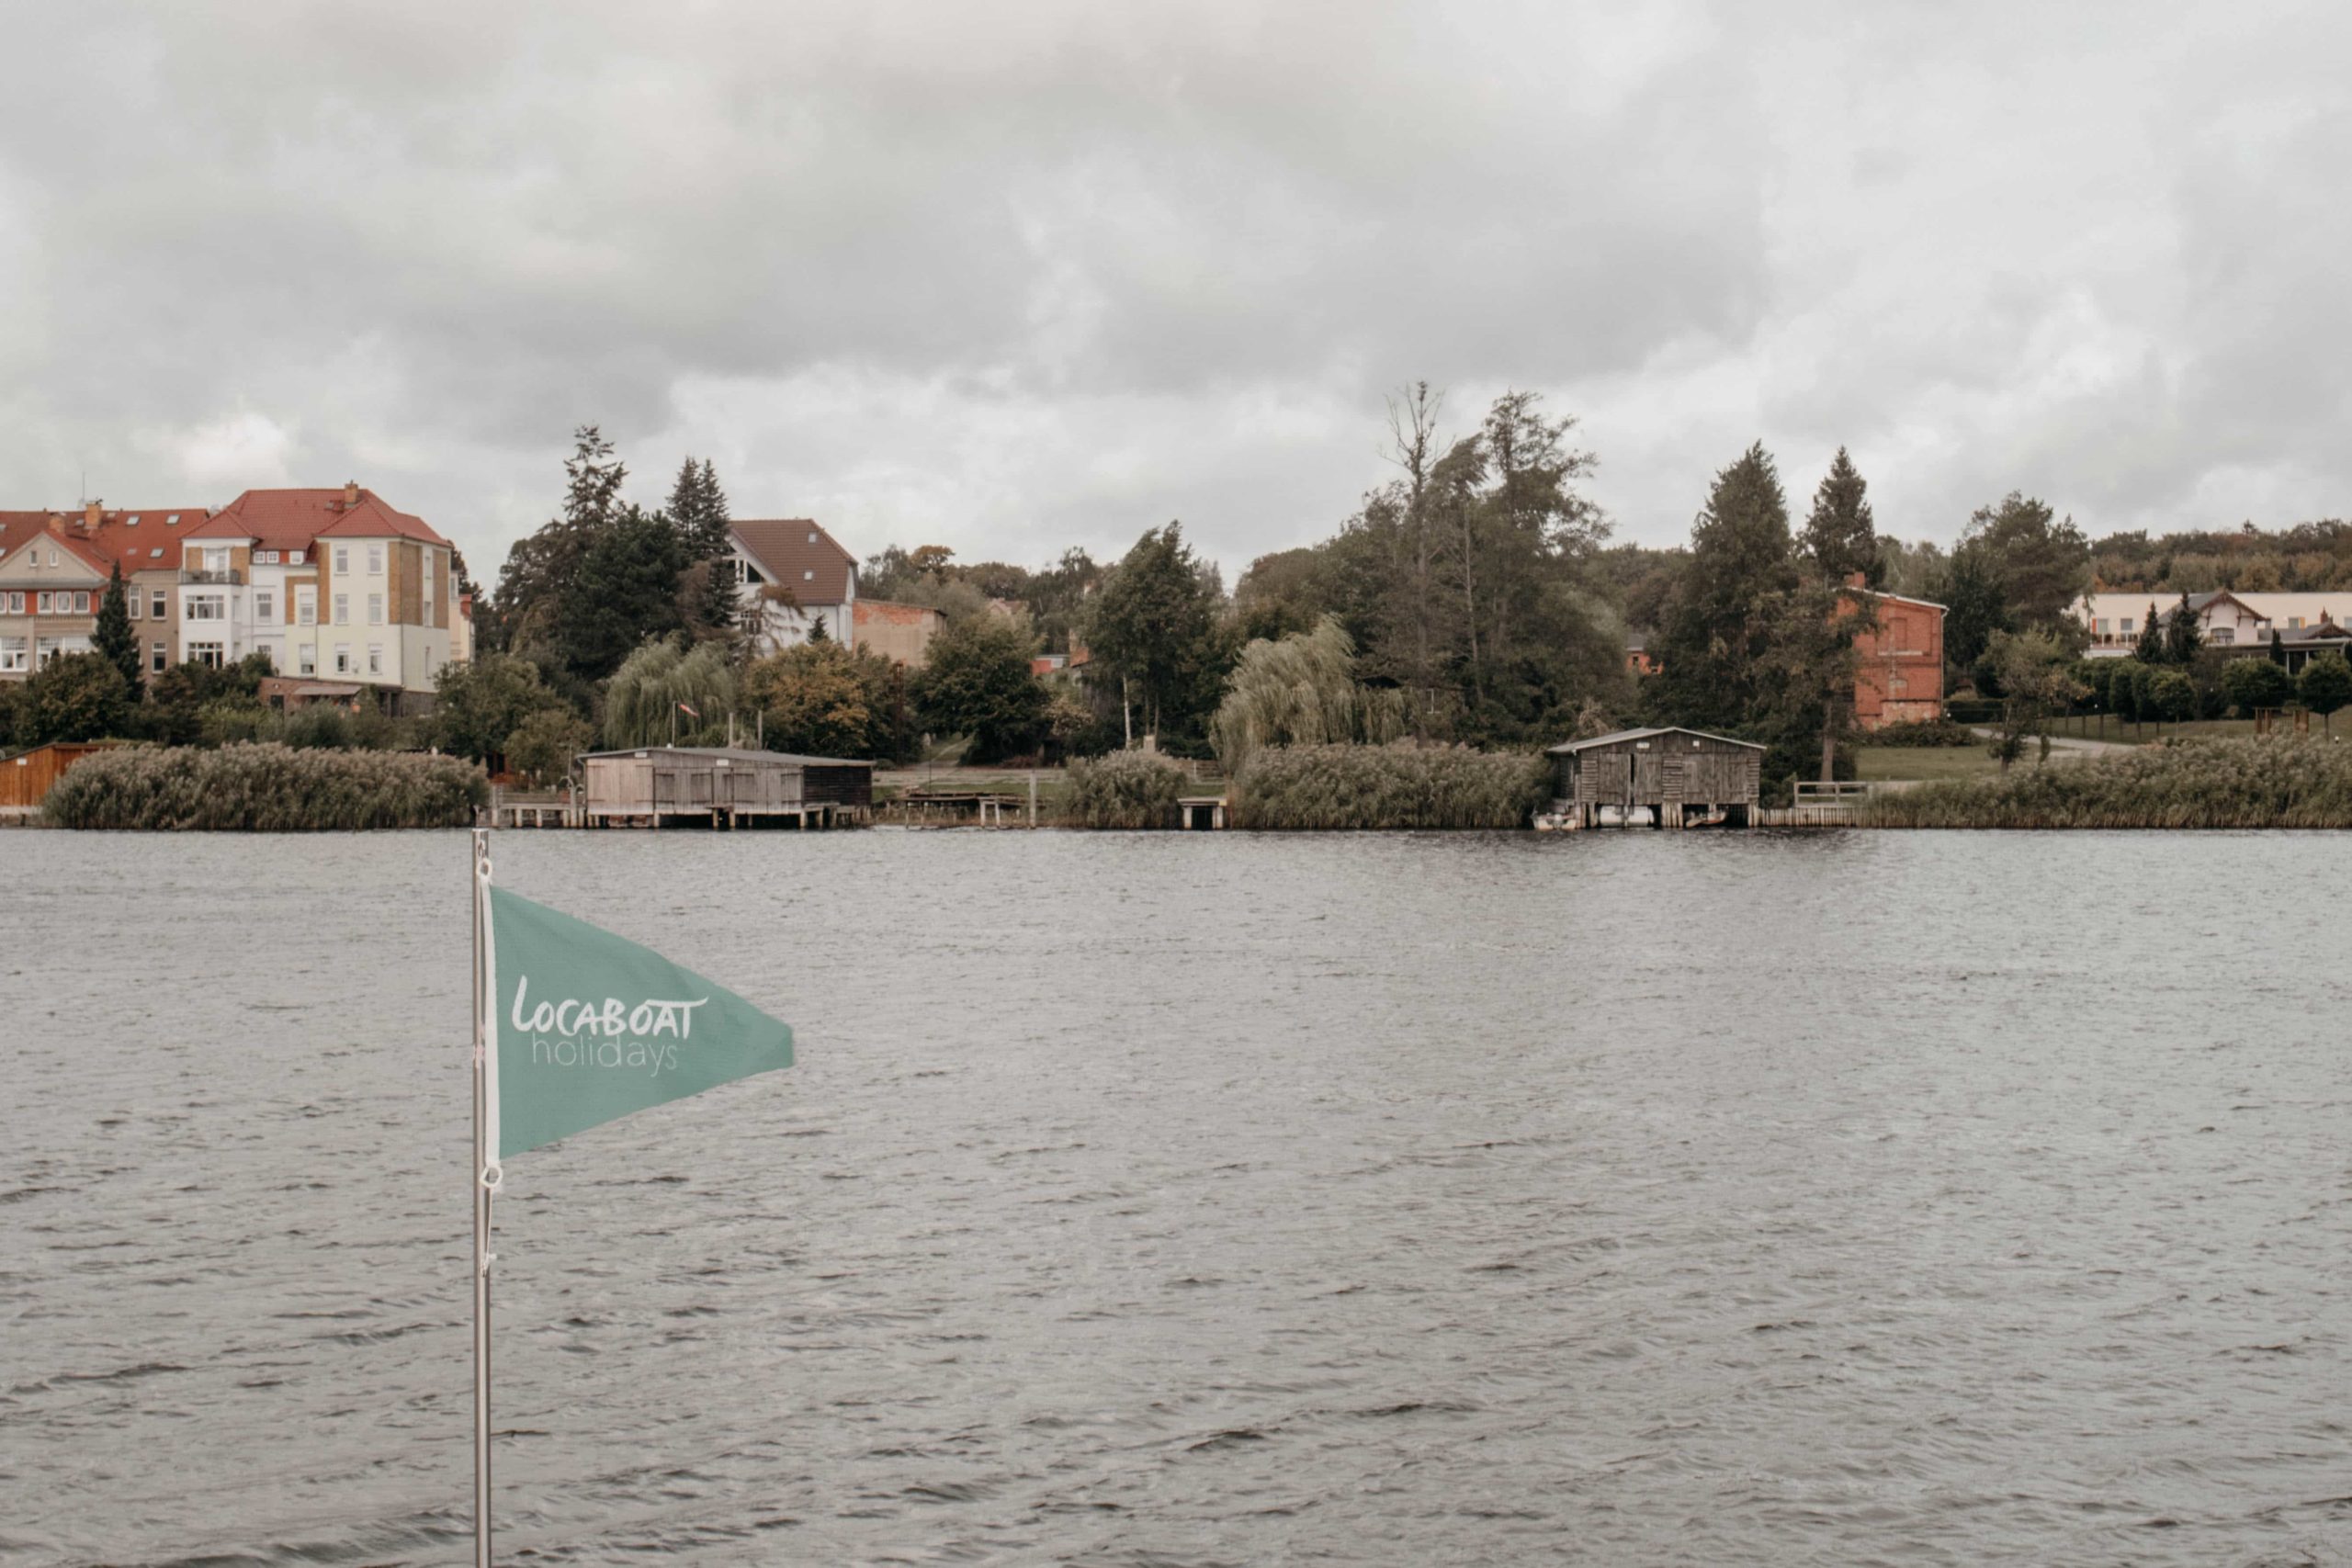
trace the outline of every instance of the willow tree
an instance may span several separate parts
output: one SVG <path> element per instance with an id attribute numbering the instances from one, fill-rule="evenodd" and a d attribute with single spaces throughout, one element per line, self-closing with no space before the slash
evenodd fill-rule
<path id="1" fill-rule="evenodd" d="M 616 749 L 644 747 L 722 726 L 737 704 L 736 683 L 721 644 L 701 643 L 683 652 L 674 641 L 664 638 L 646 642 L 628 656 L 613 676 L 606 695 L 604 730 L 605 744 Z"/>
<path id="2" fill-rule="evenodd" d="M 1354 644 L 1336 617 L 1324 616 L 1313 631 L 1273 640 L 1258 639 L 1246 646 L 1212 725 L 1212 742 L 1228 774 L 1238 773 L 1252 753 L 1266 747 L 1359 742 L 1380 744 L 1398 738 L 1404 731 L 1404 705 L 1399 693 L 1367 691 L 1354 680 Z"/>

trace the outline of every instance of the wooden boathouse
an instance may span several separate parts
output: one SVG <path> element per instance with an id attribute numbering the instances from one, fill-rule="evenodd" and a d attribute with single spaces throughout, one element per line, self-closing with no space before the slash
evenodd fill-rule
<path id="1" fill-rule="evenodd" d="M 1577 828 L 1600 826 L 1604 809 L 1623 826 L 1641 821 L 1669 829 L 1701 825 L 1751 826 L 1757 820 L 1763 745 L 1684 728 L 1632 728 L 1548 748 L 1555 771 L 1554 813 Z"/>
<path id="2" fill-rule="evenodd" d="M 872 806 L 872 762 L 739 749 L 649 747 L 586 754 L 582 760 L 583 784 L 581 810 L 582 826 L 749 828 L 763 826 L 827 827 L 865 819 Z"/>

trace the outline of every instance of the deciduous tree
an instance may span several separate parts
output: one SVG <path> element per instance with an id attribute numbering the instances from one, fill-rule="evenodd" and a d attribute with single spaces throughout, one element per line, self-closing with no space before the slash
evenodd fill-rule
<path id="1" fill-rule="evenodd" d="M 85 651 L 57 655 L 26 679 L 17 704 L 16 725 L 17 743 L 28 748 L 53 741 L 77 741 L 124 736 L 130 713 L 131 689 L 119 669 L 101 652 Z"/>
<path id="2" fill-rule="evenodd" d="M 1144 730 L 1178 742 L 1198 739 L 1219 697 L 1228 654 L 1221 626 L 1222 594 L 1214 566 L 1198 558 L 1184 541 L 1180 523 L 1147 531 L 1107 578 L 1093 604 L 1085 635 L 1095 664 L 1104 675 L 1122 682 L 1127 697 L 1136 705 Z M 939 644 L 934 640 L 930 662 L 936 667 Z"/>
<path id="3" fill-rule="evenodd" d="M 2323 716 L 2324 731 L 2332 737 L 2332 714 L 2352 702 L 2352 666 L 2342 653 L 2331 651 L 2310 658 L 2297 681 L 2297 694 L 2303 706 Z"/>
<path id="4" fill-rule="evenodd" d="M 2294 694 L 2294 683 L 2282 666 L 2267 659 L 2248 657 L 2230 660 L 2222 670 L 2221 683 L 2223 694 L 2233 706 L 2250 718 L 2257 709 L 2282 708 Z"/>
<path id="5" fill-rule="evenodd" d="M 967 761 L 986 763 L 1030 750 L 1037 742 L 1048 695 L 1030 668 L 1035 639 L 1024 623 L 1006 616 L 982 615 L 950 626 L 931 640 L 924 667 L 910 682 L 917 712 L 924 728 L 937 735 L 968 735 Z"/>
<path id="6" fill-rule="evenodd" d="M 2022 632 L 1996 634 L 1988 649 L 2002 692 L 2002 719 L 1989 749 L 2005 771 L 2021 755 L 2028 741 L 2039 741 L 2039 761 L 2047 761 L 2051 748 L 2049 719 L 2067 709 L 2086 690 L 2073 675 L 2074 651 L 2057 633 L 2045 627 Z"/>

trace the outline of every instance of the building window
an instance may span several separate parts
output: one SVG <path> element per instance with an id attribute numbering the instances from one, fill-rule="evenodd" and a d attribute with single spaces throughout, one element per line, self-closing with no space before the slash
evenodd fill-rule
<path id="1" fill-rule="evenodd" d="M 2289 629 L 2302 629 L 2306 624 L 2305 618 L 2301 616 L 2290 616 L 2288 623 Z"/>
<path id="2" fill-rule="evenodd" d="M 51 592 L 38 592 L 36 602 L 36 614 L 42 615 L 51 614 L 54 595 Z"/>
<path id="3" fill-rule="evenodd" d="M 152 673 L 161 673 L 166 669 L 167 650 L 165 642 L 158 640 L 151 643 L 150 670 Z"/>
<path id="4" fill-rule="evenodd" d="M 203 549 L 204 570 L 209 572 L 226 573 L 231 568 L 231 552 L 227 547 L 208 547 Z"/>
<path id="5" fill-rule="evenodd" d="M 255 550 L 252 558 L 255 565 L 266 564 L 278 564 L 279 553 L 275 550 Z"/>
<path id="6" fill-rule="evenodd" d="M 25 614 L 25 603 L 26 595 L 19 591 L 6 594 L 6 613 L 19 615 Z"/>
<path id="7" fill-rule="evenodd" d="M 2095 618 L 2093 625 L 2093 629 L 2096 634 L 2104 635 L 2109 632 L 2109 621 L 2105 618 Z"/>
<path id="8" fill-rule="evenodd" d="M 166 591 L 158 589 L 153 592 L 151 602 L 151 617 L 160 620 L 168 618 Z"/>
<path id="9" fill-rule="evenodd" d="M 28 669 L 28 642 L 24 637 L 0 637 L 0 672 L 25 672 Z"/>
<path id="10" fill-rule="evenodd" d="M 380 626 L 383 623 L 383 595 L 379 593 L 368 595 L 368 625 Z"/>
<path id="11" fill-rule="evenodd" d="M 256 590 L 254 596 L 254 616 L 257 622 L 266 625 L 275 621 L 274 591 Z"/>
<path id="12" fill-rule="evenodd" d="M 2228 646 L 2234 643 L 2234 629 L 2216 627 L 2211 632 L 2211 640 L 2217 646 Z"/>
<path id="13" fill-rule="evenodd" d="M 224 663 L 224 644 L 213 641 L 189 642 L 186 648 L 186 662 L 219 670 Z"/>
<path id="14" fill-rule="evenodd" d="M 312 586 L 299 586 L 294 590 L 297 625 L 304 626 L 315 626 L 316 621 L 316 588 Z"/>
<path id="15" fill-rule="evenodd" d="M 344 643 L 335 645 L 334 667 L 335 672 L 341 674 L 352 672 L 351 645 Z"/>
<path id="16" fill-rule="evenodd" d="M 300 548 L 287 552 L 287 560 L 288 564 L 297 566 L 304 564 L 307 553 Z"/>
<path id="17" fill-rule="evenodd" d="M 136 592 L 129 592 L 126 596 L 127 610 L 129 618 L 135 620 L 141 618 L 141 597 Z"/>
<path id="18" fill-rule="evenodd" d="M 333 563 L 333 570 L 339 575 L 346 574 L 349 570 L 348 558 L 348 547 L 340 545 L 334 547 Z"/>
<path id="19" fill-rule="evenodd" d="M 381 644 L 369 644 L 368 655 L 368 673 L 372 676 L 380 675 L 382 671 L 382 655 L 383 649 Z"/>
<path id="20" fill-rule="evenodd" d="M 384 569 L 383 547 L 379 544 L 370 544 L 368 547 L 368 572 L 372 575 L 381 575 Z"/>
<path id="21" fill-rule="evenodd" d="M 333 624 L 339 626 L 348 624 L 348 594 L 337 593 L 334 595 L 334 608 Z"/>
<path id="22" fill-rule="evenodd" d="M 2134 620 L 2129 617 L 2120 618 L 2119 625 L 2120 633 L 2127 635 L 2132 634 L 2134 630 Z"/>
<path id="23" fill-rule="evenodd" d="M 813 581 L 814 578 L 813 569 L 804 570 L 804 581 Z"/>
<path id="24" fill-rule="evenodd" d="M 303 643 L 298 647 L 298 672 L 304 676 L 314 675 L 316 669 L 316 649 L 314 644 Z"/>
<path id="25" fill-rule="evenodd" d="M 92 607 L 92 594 L 87 592 L 77 592 L 74 596 L 76 614 L 90 614 Z"/>
<path id="26" fill-rule="evenodd" d="M 214 593 L 193 593 L 186 596 L 184 600 L 185 618 L 190 621 L 214 621 L 226 619 L 225 595 Z"/>

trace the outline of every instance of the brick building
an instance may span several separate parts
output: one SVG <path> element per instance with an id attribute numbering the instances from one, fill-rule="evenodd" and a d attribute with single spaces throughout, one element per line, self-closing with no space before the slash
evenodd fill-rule
<path id="1" fill-rule="evenodd" d="M 1864 731 L 1896 723 L 1933 721 L 1943 716 L 1944 646 L 1943 625 L 1946 607 L 1935 603 L 1868 590 L 1861 573 L 1850 576 L 1840 602 L 1849 615 L 1866 602 L 1875 609 L 1877 625 L 1856 637 L 1857 669 L 1854 710 L 1857 726 Z"/>

